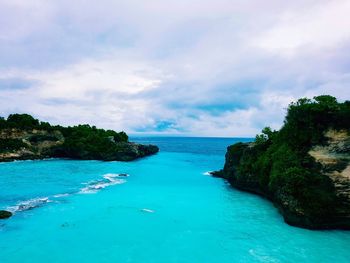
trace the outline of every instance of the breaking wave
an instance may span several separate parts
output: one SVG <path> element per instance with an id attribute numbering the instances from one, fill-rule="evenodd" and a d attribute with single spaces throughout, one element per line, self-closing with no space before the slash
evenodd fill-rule
<path id="1" fill-rule="evenodd" d="M 64 198 L 73 194 L 81 193 L 86 194 L 95 193 L 102 189 L 114 185 L 126 183 L 126 179 L 119 179 L 122 177 L 128 177 L 128 174 L 117 174 L 109 173 L 103 175 L 101 180 L 97 180 L 86 183 L 83 183 L 87 185 L 76 192 L 55 194 L 51 196 L 34 198 L 19 202 L 15 205 L 7 207 L 6 210 L 12 212 L 12 213 L 21 212 L 34 209 L 42 206 L 48 203 L 55 202 L 60 202 L 60 198 Z"/>
<path id="2" fill-rule="evenodd" d="M 118 179 L 121 177 L 126 177 L 129 175 L 125 174 L 113 174 L 110 173 L 103 175 L 103 179 L 94 181 L 92 181 L 85 187 L 81 189 L 80 189 L 79 193 L 88 194 L 95 193 L 99 191 L 100 190 L 113 185 L 122 184 L 126 182 L 126 180 L 124 179 Z"/>
<path id="3" fill-rule="evenodd" d="M 8 207 L 7 210 L 13 213 L 30 210 L 41 206 L 45 204 L 46 203 L 53 202 L 47 197 L 44 197 L 40 198 L 35 198 L 23 201 L 20 202 L 13 206 Z"/>

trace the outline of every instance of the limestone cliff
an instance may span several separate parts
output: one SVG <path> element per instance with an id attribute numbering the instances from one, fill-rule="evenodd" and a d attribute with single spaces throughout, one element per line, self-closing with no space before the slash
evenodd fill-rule
<path id="1" fill-rule="evenodd" d="M 64 137 L 61 132 L 57 130 L 53 131 L 39 130 L 35 129 L 31 130 L 23 130 L 15 128 L 10 129 L 2 129 L 0 132 L 0 141 L 10 141 L 17 142 L 22 146 L 15 149 L 6 149 L 6 147 L 2 147 L 0 154 L 0 161 L 5 161 L 35 159 L 39 159 L 52 157 L 51 149 L 64 143 Z"/>
<path id="2" fill-rule="evenodd" d="M 337 216 L 345 221 L 350 222 L 350 137 L 348 131 L 344 130 L 338 131 L 331 129 L 324 134 L 327 139 L 327 145 L 322 145 L 314 146 L 309 152 L 310 155 L 315 158 L 316 161 L 322 165 L 322 172 L 332 180 L 335 190 L 336 195 L 341 204 L 337 210 Z"/>
<path id="3" fill-rule="evenodd" d="M 261 195 L 272 201 L 279 210 L 288 224 L 311 229 L 350 229 L 350 102 L 339 103 L 332 96 L 319 96 L 312 100 L 302 99 L 290 105 L 283 127 L 278 131 L 273 131 L 266 127 L 253 143 L 239 143 L 229 146 L 227 150 L 225 164 L 223 170 L 213 173 L 214 176 L 226 178 L 233 187 Z"/>
<path id="4" fill-rule="evenodd" d="M 91 160 L 93 159 L 98 160 L 111 161 L 115 160 L 122 161 L 130 161 L 142 157 L 157 153 L 159 148 L 153 145 L 144 145 L 133 143 L 128 141 L 128 136 L 123 132 L 118 133 L 114 131 L 110 130 L 97 129 L 96 127 L 87 125 L 80 125 L 71 127 L 53 126 L 47 123 L 40 122 L 29 115 L 25 114 L 14 114 L 9 116 L 7 120 L 0 118 L 0 162 L 17 160 L 40 159 L 52 157 Z"/>

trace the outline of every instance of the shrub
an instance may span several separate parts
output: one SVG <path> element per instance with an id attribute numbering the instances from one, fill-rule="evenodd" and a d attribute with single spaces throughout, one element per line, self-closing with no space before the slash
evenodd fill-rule
<path id="1" fill-rule="evenodd" d="M 26 147 L 26 144 L 21 141 L 22 140 L 16 139 L 0 139 L 0 152 L 10 152 L 18 150 L 24 147 Z"/>

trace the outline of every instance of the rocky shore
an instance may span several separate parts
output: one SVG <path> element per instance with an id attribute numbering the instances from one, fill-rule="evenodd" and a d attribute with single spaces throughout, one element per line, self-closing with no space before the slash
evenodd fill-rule
<path id="1" fill-rule="evenodd" d="M 25 114 L 16 114 L 10 115 L 7 120 L 0 118 L 0 162 L 7 162 L 17 160 L 33 160 L 49 158 L 65 158 L 87 160 L 120 161 L 130 161 L 157 153 L 160 149 L 154 145 L 145 145 L 129 142 L 128 137 L 124 132 L 117 132 L 110 130 L 99 129 L 93 126 L 85 125 L 80 125 L 71 127 L 53 126 L 47 123 L 40 122 L 29 115 Z"/>
<path id="2" fill-rule="evenodd" d="M 49 158 L 61 158 L 82 159 L 87 160 L 94 159 L 106 161 L 131 161 L 143 157 L 157 153 L 159 149 L 156 145 L 145 145 L 128 142 L 117 142 L 111 141 L 114 147 L 112 151 L 109 149 L 105 152 L 101 151 L 99 152 L 86 149 L 76 149 L 76 151 L 68 150 L 64 147 L 65 138 L 61 132 L 57 130 L 53 131 L 39 130 L 35 129 L 31 130 L 6 129 L 1 131 L 0 132 L 0 140 L 11 140 L 23 144 L 19 149 L 13 149 L 7 150 L 3 148 L 0 153 L 0 162 L 6 162 L 18 160 L 35 160 Z"/>

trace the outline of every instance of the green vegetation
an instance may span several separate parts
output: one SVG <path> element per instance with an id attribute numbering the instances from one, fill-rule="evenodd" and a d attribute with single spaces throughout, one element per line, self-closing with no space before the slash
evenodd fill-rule
<path id="1" fill-rule="evenodd" d="M 65 127 L 58 125 L 52 126 L 47 122 L 41 122 L 30 115 L 26 114 L 10 114 L 7 119 L 0 117 L 0 130 L 7 129 L 32 130 L 34 129 L 39 130 L 52 131 L 56 130 L 61 132 L 66 138 L 72 140 L 77 141 L 80 137 L 91 138 L 87 140 L 85 138 L 83 142 L 92 142 L 97 139 L 105 139 L 109 141 L 120 142 L 128 142 L 128 135 L 124 132 L 120 132 L 118 133 L 112 130 L 99 129 L 94 126 L 87 125 L 81 125 L 70 127 Z M 30 139 L 34 142 L 42 140 L 55 140 L 56 138 L 50 135 L 36 135 Z"/>
<path id="2" fill-rule="evenodd" d="M 115 143 L 128 142 L 128 137 L 125 132 L 118 133 L 114 131 L 110 130 L 97 129 L 96 127 L 92 127 L 88 125 L 77 125 L 79 126 L 70 127 L 62 129 L 61 130 L 65 138 L 64 143 L 56 149 L 56 154 L 59 156 L 68 156 L 72 158 L 93 159 L 108 159 L 108 155 L 109 156 L 118 151 L 119 145 Z"/>
<path id="3" fill-rule="evenodd" d="M 38 127 L 40 124 L 38 120 L 27 114 L 12 114 L 10 115 L 9 115 L 5 124 L 10 128 L 30 129 Z"/>
<path id="4" fill-rule="evenodd" d="M 5 152 L 20 150 L 22 148 L 28 146 L 20 140 L 18 139 L 0 139 L 0 153 Z"/>
<path id="5" fill-rule="evenodd" d="M 46 156 L 55 157 L 64 157 L 78 159 L 88 159 L 111 160 L 118 158 L 121 159 L 130 159 L 140 157 L 140 155 L 148 155 L 147 148 L 134 145 L 128 142 L 128 135 L 124 132 L 116 132 L 112 130 L 99 129 L 94 126 L 86 125 L 80 125 L 71 127 L 53 126 L 46 122 L 41 122 L 27 114 L 10 114 L 7 119 L 0 117 L 0 149 L 0 153 L 7 153 L 19 151 L 23 148 L 30 151 L 35 155 L 41 154 Z M 152 149 L 149 154 L 156 152 L 158 148 Z M 40 158 L 40 156 L 33 156 L 33 158 Z M 128 152 L 129 156 L 125 156 L 126 152 Z"/>
<path id="6" fill-rule="evenodd" d="M 76 159 L 90 159 L 110 161 L 112 160 L 127 161 L 157 153 L 159 148 L 153 145 L 142 145 L 129 142 L 129 138 L 125 132 L 116 132 L 112 130 L 99 129 L 94 126 L 86 125 L 80 125 L 69 127 L 63 127 L 59 125 L 53 126 L 46 122 L 42 122 L 27 114 L 10 114 L 7 119 L 0 117 L 0 161 L 6 161 L 34 159 L 39 159 L 51 157 L 58 157 Z"/>
<path id="7" fill-rule="evenodd" d="M 330 178 L 323 173 L 321 165 L 312 158 L 308 153 L 313 145 L 325 145 L 327 141 L 324 134 L 329 129 L 350 131 L 350 102 L 339 103 L 334 97 L 324 95 L 309 99 L 303 98 L 289 105 L 288 112 L 283 126 L 280 131 L 273 131 L 269 128 L 263 129 L 262 134 L 256 136 L 255 142 L 251 144 L 239 143 L 229 147 L 226 156 L 226 163 L 224 169 L 224 176 L 233 185 L 243 189 L 263 194 L 274 201 L 286 214 L 290 213 L 307 218 L 310 225 L 317 224 L 319 220 L 332 217 L 339 201 L 335 193 L 334 186 Z"/>

